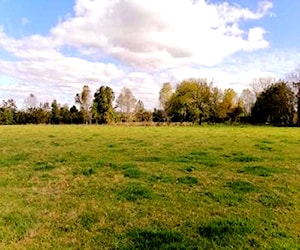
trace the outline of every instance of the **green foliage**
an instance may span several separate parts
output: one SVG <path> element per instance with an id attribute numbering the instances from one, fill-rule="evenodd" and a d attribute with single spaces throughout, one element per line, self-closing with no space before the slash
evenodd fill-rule
<path id="1" fill-rule="evenodd" d="M 7 101 L 3 100 L 1 105 L 0 106 L 0 125 L 10 125 L 15 124 L 15 119 L 17 108 L 17 107 L 14 100 L 12 99 L 8 99 Z"/>
<path id="2" fill-rule="evenodd" d="M 95 111 L 97 114 L 96 118 L 99 123 L 103 123 L 108 124 L 116 121 L 116 116 L 115 112 L 113 108 L 114 94 L 113 90 L 110 87 L 106 86 L 101 86 L 96 92 L 94 95 L 94 101 L 93 99 L 94 107 Z"/>
<path id="3" fill-rule="evenodd" d="M 293 120 L 295 109 L 294 111 L 295 101 L 295 96 L 292 90 L 288 87 L 287 83 L 283 82 L 279 82 L 272 85 L 261 93 L 258 97 L 252 109 L 251 115 L 254 123 L 268 123 L 276 125 L 284 125 L 284 126 L 293 124 Z"/>
<path id="4" fill-rule="evenodd" d="M 54 124 L 59 124 L 61 120 L 59 105 L 56 100 L 53 100 L 52 104 L 51 105 L 51 123 Z"/>
<path id="5" fill-rule="evenodd" d="M 177 86 L 175 93 L 171 97 L 167 104 L 167 112 L 172 121 L 181 122 L 187 121 L 201 124 L 202 120 L 208 117 L 209 112 L 210 88 L 206 82 L 206 81 L 194 79 L 184 80 L 180 85 Z"/>

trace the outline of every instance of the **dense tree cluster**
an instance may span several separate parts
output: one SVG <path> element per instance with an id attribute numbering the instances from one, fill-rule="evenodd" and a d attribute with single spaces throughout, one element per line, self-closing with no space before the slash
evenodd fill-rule
<path id="1" fill-rule="evenodd" d="M 159 107 L 152 110 L 146 110 L 142 101 L 137 99 L 129 88 L 123 88 L 120 94 L 116 99 L 113 90 L 107 86 L 101 86 L 93 95 L 88 85 L 84 85 L 81 93 L 76 94 L 74 100 L 75 104 L 70 108 L 66 105 L 61 105 L 55 100 L 50 103 L 38 103 L 37 97 L 31 94 L 25 99 L 25 106 L 24 110 L 18 110 L 14 99 L 3 100 L 0 106 L 0 124 L 6 125 L 17 124 L 107 124 L 119 122 L 176 122 L 180 123 L 188 122 L 200 125 L 204 122 L 211 123 L 220 123 L 251 122 L 257 124 L 270 124 L 282 126 L 300 125 L 299 111 L 300 107 L 300 69 L 298 79 L 294 77 L 289 83 L 284 81 L 276 81 L 272 78 L 262 78 L 254 80 L 251 89 L 246 89 L 239 95 L 231 88 L 223 90 L 217 87 L 203 79 L 188 79 L 183 81 L 173 90 L 170 83 L 164 83 L 159 93 Z"/>

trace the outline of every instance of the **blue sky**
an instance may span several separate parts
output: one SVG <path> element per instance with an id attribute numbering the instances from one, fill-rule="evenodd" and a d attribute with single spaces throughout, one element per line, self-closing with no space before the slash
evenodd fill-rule
<path id="1" fill-rule="evenodd" d="M 14 98 L 21 109 L 24 99 L 33 92 L 41 102 L 56 100 L 62 104 L 74 105 L 74 95 L 81 90 L 83 85 L 88 84 L 93 92 L 102 85 L 110 85 L 117 95 L 124 86 L 131 88 L 136 97 L 142 100 L 149 109 L 158 105 L 158 94 L 163 82 L 171 82 L 174 86 L 185 78 L 192 77 L 214 79 L 215 84 L 221 88 L 233 88 L 238 92 L 248 87 L 253 79 L 267 76 L 282 78 L 300 65 L 300 34 L 298 18 L 300 7 L 300 1 L 292 0 L 230 0 L 226 1 L 216 0 L 154 0 L 150 1 L 128 0 L 115 1 L 109 0 L 66 0 L 62 1 L 38 0 L 27 1 L 21 0 L 0 0 L 0 100 Z"/>

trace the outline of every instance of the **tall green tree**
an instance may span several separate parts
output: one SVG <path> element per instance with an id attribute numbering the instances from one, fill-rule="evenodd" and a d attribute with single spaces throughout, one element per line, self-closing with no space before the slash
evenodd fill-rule
<path id="1" fill-rule="evenodd" d="M 94 109 L 97 113 L 99 115 L 95 118 L 98 119 L 98 122 L 108 124 L 116 121 L 116 114 L 113 107 L 114 96 L 114 92 L 113 91 L 110 87 L 106 86 L 102 86 L 95 92 L 93 101 L 94 105 Z"/>
<path id="2" fill-rule="evenodd" d="M 60 107 L 57 101 L 55 100 L 53 100 L 51 104 L 51 123 L 54 124 L 59 124 L 61 120 L 60 111 Z"/>
<path id="3" fill-rule="evenodd" d="M 61 121 L 61 123 L 68 124 L 72 123 L 72 118 L 71 113 L 69 109 L 68 105 L 64 104 L 66 105 L 61 106 L 59 112 L 60 110 L 60 114 L 59 114 Z"/>
<path id="4" fill-rule="evenodd" d="M 211 92 L 209 104 L 209 122 L 211 123 L 220 122 L 222 118 L 221 117 L 221 106 L 223 94 L 222 90 L 216 87 L 211 86 Z"/>
<path id="5" fill-rule="evenodd" d="M 272 85 L 264 91 L 258 96 L 256 101 L 252 109 L 252 113 L 251 114 L 253 122 L 258 123 L 268 123 L 276 125 L 291 125 L 293 122 L 293 118 L 295 110 L 294 108 L 295 104 L 295 96 L 293 92 L 286 82 L 279 82 Z"/>
<path id="6" fill-rule="evenodd" d="M 11 125 L 15 123 L 15 118 L 17 110 L 17 107 L 15 101 L 12 99 L 8 99 L 7 101 L 3 100 L 1 105 L 0 106 L 0 124 L 7 125 Z"/>
<path id="7" fill-rule="evenodd" d="M 76 124 L 82 124 L 83 122 L 83 117 L 82 112 L 77 109 L 75 105 L 73 105 L 70 109 L 70 111 L 69 109 L 70 115 L 71 123 Z"/>
<path id="8" fill-rule="evenodd" d="M 189 79 L 184 81 L 177 87 L 174 93 L 171 97 L 168 103 L 168 108 L 167 112 L 173 121 L 178 121 L 180 122 L 187 121 L 201 124 L 203 120 L 209 118 L 209 110 L 210 98 L 211 94 L 210 87 L 205 80 L 199 79 Z"/>

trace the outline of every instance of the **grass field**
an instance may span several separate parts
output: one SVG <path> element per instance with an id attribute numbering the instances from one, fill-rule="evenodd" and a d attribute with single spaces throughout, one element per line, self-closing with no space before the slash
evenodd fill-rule
<path id="1" fill-rule="evenodd" d="M 241 126 L 179 127 L 64 126 L 0 126 L 0 249 L 300 249 L 300 128 L 246 127 Z"/>

